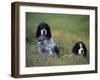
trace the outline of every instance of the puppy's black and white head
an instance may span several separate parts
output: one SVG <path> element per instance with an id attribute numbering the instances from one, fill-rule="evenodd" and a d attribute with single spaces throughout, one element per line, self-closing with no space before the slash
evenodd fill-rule
<path id="1" fill-rule="evenodd" d="M 87 55 L 87 49 L 84 43 L 82 42 L 77 42 L 72 49 L 72 53 L 77 55 L 81 54 L 80 55 L 82 54 L 85 58 Z"/>
<path id="2" fill-rule="evenodd" d="M 51 33 L 49 25 L 46 23 L 40 23 L 38 26 L 36 33 L 36 36 L 37 38 L 41 36 L 44 36 L 48 38 L 51 38 Z"/>

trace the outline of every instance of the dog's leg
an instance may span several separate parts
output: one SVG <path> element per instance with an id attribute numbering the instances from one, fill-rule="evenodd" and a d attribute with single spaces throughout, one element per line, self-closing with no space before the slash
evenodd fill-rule
<path id="1" fill-rule="evenodd" d="M 49 51 L 49 55 L 53 56 L 53 52 L 51 51 Z"/>
<path id="2" fill-rule="evenodd" d="M 54 54 L 55 52 L 57 56 L 60 57 L 60 48 L 59 50 L 58 46 L 54 46 Z"/>

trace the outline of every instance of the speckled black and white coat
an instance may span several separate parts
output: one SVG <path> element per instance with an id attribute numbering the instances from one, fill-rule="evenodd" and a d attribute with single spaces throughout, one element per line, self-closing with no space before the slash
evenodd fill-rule
<path id="1" fill-rule="evenodd" d="M 53 41 L 50 29 L 49 25 L 45 23 L 43 23 L 39 24 L 39 25 L 36 32 L 37 42 L 37 50 L 39 54 L 47 54 L 52 56 L 56 54 L 59 58 L 60 56 L 60 49 L 58 45 Z"/>

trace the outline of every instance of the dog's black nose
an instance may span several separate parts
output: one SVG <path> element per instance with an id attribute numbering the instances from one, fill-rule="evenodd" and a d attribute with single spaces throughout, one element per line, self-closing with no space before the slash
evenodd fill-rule
<path id="1" fill-rule="evenodd" d="M 45 31 L 43 31 L 43 34 L 45 34 Z"/>
<path id="2" fill-rule="evenodd" d="M 84 50 L 81 50 L 81 53 L 84 53 Z"/>

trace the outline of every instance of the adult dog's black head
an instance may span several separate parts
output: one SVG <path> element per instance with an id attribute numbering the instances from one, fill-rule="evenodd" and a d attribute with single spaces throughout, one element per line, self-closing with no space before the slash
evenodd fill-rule
<path id="1" fill-rule="evenodd" d="M 41 36 L 44 36 L 48 38 L 51 38 L 51 33 L 49 25 L 46 23 L 40 23 L 38 26 L 36 33 L 36 36 L 37 38 Z"/>
<path id="2" fill-rule="evenodd" d="M 77 42 L 72 49 L 72 53 L 77 55 L 80 54 L 82 54 L 85 58 L 87 55 L 87 49 L 84 43 L 82 42 Z"/>

